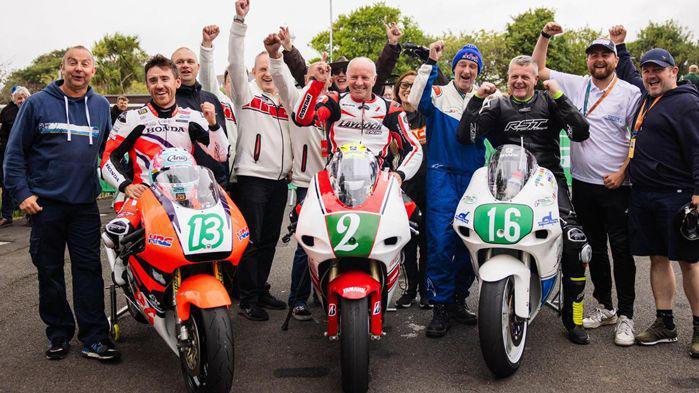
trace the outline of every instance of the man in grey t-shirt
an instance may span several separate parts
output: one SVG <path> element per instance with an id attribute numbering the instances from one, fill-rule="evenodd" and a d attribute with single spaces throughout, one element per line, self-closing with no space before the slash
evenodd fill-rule
<path id="1" fill-rule="evenodd" d="M 582 76 L 567 74 L 546 68 L 546 56 L 550 38 L 563 32 L 561 26 L 553 21 L 544 26 L 533 53 L 542 80 L 553 79 L 558 82 L 565 95 L 569 97 L 590 123 L 590 138 L 584 142 L 571 142 L 571 171 L 573 179 L 573 204 L 593 250 L 590 272 L 594 287 L 594 295 L 600 306 L 582 322 L 586 328 L 596 328 L 603 325 L 616 324 L 615 343 L 622 346 L 634 345 L 633 320 L 633 307 L 635 296 L 635 264 L 629 248 L 627 209 L 629 205 L 630 189 L 626 176 L 626 168 L 628 163 L 629 141 L 633 118 L 641 96 L 638 88 L 618 78 L 615 71 L 618 60 L 615 44 L 609 39 L 595 39 L 586 50 L 586 61 L 590 75 Z M 607 249 L 607 236 L 610 244 L 614 263 L 614 279 L 617 291 L 618 311 L 613 306 L 611 294 L 611 272 Z"/>

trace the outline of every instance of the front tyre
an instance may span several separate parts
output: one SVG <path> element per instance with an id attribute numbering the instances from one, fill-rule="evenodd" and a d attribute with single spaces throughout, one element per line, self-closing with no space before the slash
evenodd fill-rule
<path id="1" fill-rule="evenodd" d="M 234 370 L 234 346 L 231 320 L 226 308 L 222 307 L 211 309 L 200 309 L 192 307 L 191 315 L 187 324 L 189 332 L 189 340 L 187 345 L 180 349 L 180 360 L 182 372 L 188 391 L 192 393 L 207 392 L 229 393 L 232 385 Z"/>
<path id="2" fill-rule="evenodd" d="M 496 377 L 503 378 L 511 375 L 516 372 L 520 365 L 523 357 L 526 342 L 527 320 L 516 316 L 514 309 L 514 277 L 510 276 L 497 282 L 483 282 L 480 293 L 478 325 L 481 350 L 486 364 Z"/>
<path id="3" fill-rule="evenodd" d="M 341 298 L 340 304 L 341 334 L 340 332 L 341 350 L 342 385 L 344 393 L 351 393 L 366 392 L 368 388 L 369 342 L 369 329 L 368 298 L 354 300 Z"/>

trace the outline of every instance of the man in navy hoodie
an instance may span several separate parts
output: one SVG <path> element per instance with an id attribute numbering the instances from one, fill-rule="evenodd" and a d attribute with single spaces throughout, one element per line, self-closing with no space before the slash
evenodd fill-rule
<path id="1" fill-rule="evenodd" d="M 629 216 L 631 251 L 633 255 L 651 257 L 650 279 L 656 306 L 656 320 L 648 329 L 636 335 L 636 343 L 643 345 L 653 345 L 666 342 L 677 342 L 678 336 L 672 311 L 675 288 L 675 277 L 670 260 L 678 260 L 682 273 L 684 291 L 689 301 L 693 316 L 694 333 L 689 352 L 692 357 L 699 357 L 699 262 L 699 244 L 686 239 L 681 235 L 675 218 L 680 208 L 691 202 L 695 209 L 699 208 L 699 91 L 691 84 L 677 81 L 678 68 L 670 52 L 659 48 L 651 49 L 640 58 L 641 74 L 634 66 L 624 43 L 626 31 L 622 26 L 615 26 L 610 29 L 611 38 L 617 46 L 619 61 L 616 71 L 619 77 L 639 87 L 643 94 L 642 103 L 635 116 L 629 152 L 629 173 L 632 189 Z"/>
<path id="2" fill-rule="evenodd" d="M 75 332 L 74 316 L 67 301 L 64 274 L 64 252 L 67 244 L 70 255 L 73 284 L 73 301 L 79 329 L 78 338 L 83 344 L 82 356 L 104 360 L 116 360 L 120 355 L 108 337 L 108 322 L 104 312 L 103 282 L 100 258 L 100 218 L 96 200 L 101 190 L 98 179 L 97 160 L 101 143 L 111 128 L 109 103 L 105 98 L 93 92 L 89 84 L 95 72 L 94 60 L 89 50 L 81 45 L 68 49 L 61 63 L 62 79 L 52 83 L 40 92 L 30 97 L 22 106 L 12 129 L 4 161 L 5 185 L 20 204 L 20 210 L 33 216 L 29 253 L 38 271 L 39 289 L 39 313 L 45 324 L 50 345 L 46 353 L 47 359 L 61 359 L 67 355 L 70 341 Z"/>

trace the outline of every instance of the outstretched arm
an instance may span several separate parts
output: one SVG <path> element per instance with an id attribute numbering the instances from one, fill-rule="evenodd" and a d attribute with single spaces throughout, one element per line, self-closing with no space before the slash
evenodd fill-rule
<path id="1" fill-rule="evenodd" d="M 543 28 L 535 46 L 532 56 L 538 66 L 539 76 L 544 81 L 550 79 L 550 71 L 546 66 L 548 46 L 551 38 L 556 35 L 561 34 L 563 31 L 562 27 L 556 22 L 548 22 Z"/>

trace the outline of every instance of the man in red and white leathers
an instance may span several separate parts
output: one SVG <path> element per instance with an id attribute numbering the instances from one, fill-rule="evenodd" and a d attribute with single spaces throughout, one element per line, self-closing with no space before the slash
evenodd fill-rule
<path id="1" fill-rule="evenodd" d="M 312 80 L 305 88 L 294 109 L 294 122 L 305 127 L 316 122 L 325 128 L 327 134 L 329 154 L 333 154 L 341 146 L 347 143 L 361 143 L 377 156 L 382 167 L 390 167 L 392 160 L 389 147 L 392 142 L 396 143 L 400 156 L 397 166 L 391 169 L 403 180 L 410 179 L 419 169 L 422 159 L 422 150 L 419 142 L 411 131 L 405 114 L 400 107 L 392 106 L 389 101 L 372 93 L 377 76 L 374 62 L 364 56 L 351 60 L 348 66 L 349 93 L 330 92 L 326 95 L 320 97 L 325 81 Z"/>

